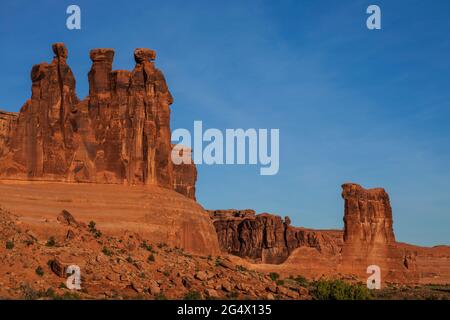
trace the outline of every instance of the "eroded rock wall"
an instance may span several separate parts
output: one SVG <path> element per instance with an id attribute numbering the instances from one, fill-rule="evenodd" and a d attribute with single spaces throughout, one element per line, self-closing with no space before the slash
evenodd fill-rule
<path id="1" fill-rule="evenodd" d="M 8 117 L 3 112 L 0 121 L 1 128 L 0 139 L 0 178 L 28 180 L 46 180 L 74 182 L 157 185 L 175 190 L 195 200 L 196 169 L 194 165 L 184 165 L 174 166 L 171 160 L 170 106 L 173 100 L 162 72 L 155 67 L 154 62 L 156 55 L 155 51 L 144 48 L 136 49 L 134 53 L 136 64 L 132 71 L 122 70 L 112 70 L 114 50 L 106 48 L 92 49 L 89 55 L 93 63 L 88 75 L 89 83 L 89 96 L 81 101 L 76 97 L 74 76 L 67 62 L 68 52 L 63 43 L 55 43 L 53 47 L 54 57 L 51 63 L 41 63 L 33 66 L 31 73 L 32 85 L 32 96 L 21 109 L 15 120 L 3 120 Z"/>

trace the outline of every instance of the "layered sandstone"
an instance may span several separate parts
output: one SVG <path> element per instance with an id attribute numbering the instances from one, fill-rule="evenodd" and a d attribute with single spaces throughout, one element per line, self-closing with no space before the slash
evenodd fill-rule
<path id="1" fill-rule="evenodd" d="M 57 238 L 65 238 L 68 230 L 61 229 L 61 224 L 67 225 L 65 217 L 59 214 L 68 210 L 76 219 L 77 223 L 87 225 L 92 221 L 96 222 L 96 226 L 103 234 L 102 239 L 112 236 L 120 236 L 128 232 L 138 233 L 142 238 L 155 244 L 162 243 L 183 249 L 190 253 L 205 255 L 219 255 L 220 251 L 215 230 L 206 211 L 196 202 L 171 189 L 150 185 L 146 186 L 142 185 L 128 186 L 116 184 L 81 184 L 34 181 L 0 181 L 0 206 L 16 214 L 18 220 L 23 228 L 31 230 L 38 238 L 47 239 L 53 236 Z"/>
<path id="2" fill-rule="evenodd" d="M 27 180 L 36 180 L 144 185 L 156 185 L 176 190 L 195 200 L 195 185 L 196 174 L 195 167 L 182 165 L 174 167 L 170 157 L 172 149 L 170 141 L 170 106 L 173 100 L 162 72 L 155 67 L 154 62 L 156 54 L 153 50 L 142 48 L 136 49 L 134 53 L 136 64 L 132 71 L 120 70 L 112 70 L 114 50 L 105 48 L 91 50 L 90 55 L 92 66 L 89 72 L 89 96 L 81 101 L 77 98 L 73 73 L 67 63 L 68 51 L 63 43 L 55 43 L 53 47 L 54 57 L 51 63 L 43 63 L 33 66 L 31 74 L 32 86 L 32 97 L 23 106 L 18 115 L 2 113 L 0 139 L 0 178 Z"/>
<path id="3" fill-rule="evenodd" d="M 364 281 L 368 278 L 367 267 L 371 265 L 380 266 L 383 282 L 408 283 L 450 283 L 450 247 L 446 246 L 426 248 L 396 242 L 393 227 L 393 219 L 389 196 L 383 188 L 367 189 L 353 183 L 347 183 L 342 186 L 342 196 L 344 200 L 344 230 L 315 230 L 292 227 L 287 216 L 284 221 L 280 216 L 264 213 L 257 216 L 253 210 L 222 210 L 208 211 L 217 231 L 220 246 L 223 251 L 259 263 L 252 267 L 260 271 L 275 271 L 284 275 L 301 274 L 314 278 L 328 276 L 356 277 Z"/>
<path id="4" fill-rule="evenodd" d="M 17 114 L 15 113 L 0 111 L 0 156 L 1 156 L 5 149 L 6 151 L 6 146 L 10 143 L 11 137 L 11 132 L 12 130 L 15 126 L 17 119 Z"/>
<path id="5" fill-rule="evenodd" d="M 273 215 L 265 213 L 256 215 L 254 210 L 217 210 L 209 212 L 217 232 L 220 246 L 222 250 L 242 257 L 246 257 L 262 263 L 271 263 L 278 264 L 284 262 L 294 249 L 301 247 L 305 247 L 312 248 L 320 253 L 338 254 L 340 244 L 328 234 L 324 232 L 309 229 L 292 227 L 288 216 L 284 220 L 279 216 Z"/>

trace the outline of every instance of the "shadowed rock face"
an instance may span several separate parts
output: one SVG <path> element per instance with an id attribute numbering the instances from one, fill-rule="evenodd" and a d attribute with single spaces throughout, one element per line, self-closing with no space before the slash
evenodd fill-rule
<path id="1" fill-rule="evenodd" d="M 153 50 L 142 48 L 136 49 L 134 54 L 136 65 L 132 71 L 120 70 L 112 70 L 114 50 L 104 48 L 91 50 L 90 55 L 92 66 L 89 72 L 89 96 L 80 102 L 76 95 L 74 76 L 66 61 L 68 56 L 66 47 L 61 43 L 55 43 L 53 47 L 54 57 L 51 63 L 43 63 L 33 66 L 31 74 L 32 84 L 32 96 L 24 105 L 18 115 L 5 116 L 2 112 L 0 119 L 0 178 L 27 180 L 47 180 L 75 182 L 107 183 L 157 185 L 176 190 L 195 200 L 196 169 L 194 165 L 173 165 L 170 158 L 172 147 L 170 141 L 170 106 L 173 101 L 162 72 L 156 68 L 153 62 L 156 56 Z"/>
<path id="2" fill-rule="evenodd" d="M 290 220 L 287 216 L 284 221 L 278 216 L 266 213 L 255 215 L 255 211 L 251 210 L 216 210 L 209 212 L 218 234 L 219 243 L 222 250 L 243 257 L 247 257 L 259 262 L 278 264 L 284 262 L 293 250 L 300 247 L 308 247 L 313 248 L 319 252 L 330 253 L 337 253 L 339 244 L 330 236 L 325 232 L 318 231 L 302 228 L 297 228 L 290 226 Z"/>

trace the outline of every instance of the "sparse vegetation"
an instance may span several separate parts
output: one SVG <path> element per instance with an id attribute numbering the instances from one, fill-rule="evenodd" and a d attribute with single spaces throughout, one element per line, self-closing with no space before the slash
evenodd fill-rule
<path id="1" fill-rule="evenodd" d="M 11 250 L 14 248 L 14 242 L 11 240 L 10 240 L 6 242 L 6 249 Z"/>
<path id="2" fill-rule="evenodd" d="M 141 248 L 143 248 L 148 251 L 154 253 L 153 247 L 152 245 L 147 243 L 147 241 L 143 241 L 141 244 Z"/>
<path id="3" fill-rule="evenodd" d="M 44 271 L 42 267 L 40 266 L 39 266 L 35 269 L 35 273 L 39 276 L 42 277 L 44 275 Z"/>
<path id="4" fill-rule="evenodd" d="M 183 300 L 201 300 L 201 294 L 199 292 L 195 291 L 189 291 L 183 296 Z"/>
<path id="5" fill-rule="evenodd" d="M 105 247 L 103 247 L 102 252 L 104 255 L 108 256 L 112 256 L 112 251 Z"/>
<path id="6" fill-rule="evenodd" d="M 99 238 L 103 235 L 102 234 L 99 230 L 96 229 L 96 223 L 94 221 L 90 221 L 88 225 L 88 228 L 91 233 L 92 233 L 95 238 Z"/>
<path id="7" fill-rule="evenodd" d="M 297 282 L 300 286 L 305 287 L 307 287 L 309 283 L 307 279 L 303 276 L 299 275 L 298 276 L 294 278 L 295 277 L 291 276 L 290 279 L 292 279 Z"/>
<path id="8" fill-rule="evenodd" d="M 167 298 L 163 293 L 159 293 L 159 294 L 155 296 L 155 300 L 167 300 Z"/>
<path id="9" fill-rule="evenodd" d="M 249 270 L 245 267 L 241 265 L 237 265 L 236 268 L 237 271 L 244 272 L 248 271 Z"/>
<path id="10" fill-rule="evenodd" d="M 237 291 L 234 290 L 232 291 L 226 295 L 229 299 L 235 300 L 238 299 L 239 295 Z"/>
<path id="11" fill-rule="evenodd" d="M 147 259 L 148 262 L 154 262 L 155 261 L 155 257 L 153 253 L 149 255 Z"/>
<path id="12" fill-rule="evenodd" d="M 56 241 L 54 237 L 52 236 L 47 240 L 46 245 L 48 247 L 54 247 L 56 245 Z"/>
<path id="13" fill-rule="evenodd" d="M 276 281 L 276 284 L 280 286 L 284 285 L 284 280 L 279 279 L 279 280 Z"/>
<path id="14" fill-rule="evenodd" d="M 161 249 L 168 246 L 167 245 L 166 243 L 158 243 L 157 247 L 160 249 Z"/>
<path id="15" fill-rule="evenodd" d="M 271 272 L 270 274 L 269 272 L 269 277 L 270 277 L 272 281 L 277 281 L 279 278 L 279 274 L 275 272 Z"/>
<path id="16" fill-rule="evenodd" d="M 311 292 L 314 299 L 319 300 L 366 300 L 371 299 L 371 294 L 368 289 L 364 286 L 359 284 L 353 284 L 347 283 L 342 280 L 326 280 L 322 279 L 312 283 L 312 288 Z"/>
<path id="17" fill-rule="evenodd" d="M 217 267 L 221 265 L 221 261 L 222 262 L 220 257 L 217 257 L 215 261 L 215 266 Z"/>

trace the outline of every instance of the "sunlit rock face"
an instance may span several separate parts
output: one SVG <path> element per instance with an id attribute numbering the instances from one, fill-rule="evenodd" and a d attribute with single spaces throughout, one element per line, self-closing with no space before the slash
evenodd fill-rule
<path id="1" fill-rule="evenodd" d="M 195 200 L 196 169 L 194 165 L 173 165 L 171 158 L 172 147 L 170 141 L 170 106 L 173 101 L 162 72 L 155 67 L 154 62 L 156 55 L 155 51 L 144 48 L 136 49 L 134 53 L 136 64 L 132 71 L 122 70 L 112 70 L 114 50 L 106 48 L 92 49 L 89 55 L 93 63 L 88 75 L 89 83 L 89 96 L 80 101 L 75 92 L 75 79 L 71 70 L 67 63 L 68 51 L 64 44 L 57 43 L 53 45 L 54 58 L 51 63 L 41 63 L 33 66 L 31 73 L 32 87 L 32 96 L 23 106 L 18 114 L 0 112 L 0 178 L 27 180 L 47 180 L 75 182 L 156 185 L 175 190 Z"/>

